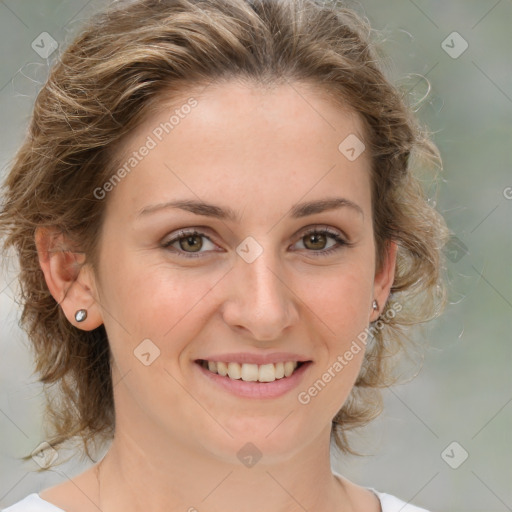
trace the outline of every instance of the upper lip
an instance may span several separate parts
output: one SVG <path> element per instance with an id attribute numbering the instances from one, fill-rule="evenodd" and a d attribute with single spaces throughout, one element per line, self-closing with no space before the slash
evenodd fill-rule
<path id="1" fill-rule="evenodd" d="M 215 362 L 234 362 L 242 364 L 244 363 L 262 365 L 266 364 L 292 361 L 293 362 L 307 362 L 312 360 L 299 354 L 280 352 L 263 354 L 239 353 L 234 353 L 218 354 L 212 355 L 196 360 L 197 361 L 203 360 Z"/>

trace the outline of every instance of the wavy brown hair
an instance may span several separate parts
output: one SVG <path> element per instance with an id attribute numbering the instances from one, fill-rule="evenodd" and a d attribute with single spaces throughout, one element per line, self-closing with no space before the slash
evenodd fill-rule
<path id="1" fill-rule="evenodd" d="M 371 155 L 372 201 L 377 270 L 381 266 L 389 240 L 398 243 L 395 277 L 390 296 L 368 344 L 361 372 L 346 403 L 333 419 L 332 437 L 341 452 L 352 452 L 346 433 L 378 416 L 382 407 L 379 389 L 395 382 L 392 361 L 412 343 L 407 327 L 435 317 L 446 303 L 442 248 L 450 234 L 441 215 L 429 204 L 419 175 L 427 168 L 434 178 L 441 167 L 438 151 L 414 116 L 405 94 L 384 75 L 367 22 L 343 5 L 312 0 L 143 0 L 117 2 L 92 18 L 54 62 L 48 79 L 37 96 L 26 138 L 16 154 L 4 185 L 0 222 L 4 251 L 14 249 L 19 261 L 21 325 L 27 332 L 35 354 L 36 367 L 46 391 L 47 440 L 55 448 L 69 441 L 81 441 L 87 454 L 91 441 L 110 439 L 116 429 L 109 347 L 104 325 L 88 332 L 72 326 L 49 291 L 38 260 L 34 237 L 37 226 L 53 226 L 74 240 L 93 268 L 97 268 L 97 245 L 107 200 L 96 199 L 93 192 L 112 176 L 118 162 L 117 148 L 123 140 L 166 100 L 182 96 L 190 87 L 236 79 L 252 84 L 269 85 L 301 83 L 313 84 L 319 92 L 328 94 L 333 101 L 358 113 L 364 124 L 366 146 Z M 49 393 L 50 384 L 56 384 L 57 392 Z"/>

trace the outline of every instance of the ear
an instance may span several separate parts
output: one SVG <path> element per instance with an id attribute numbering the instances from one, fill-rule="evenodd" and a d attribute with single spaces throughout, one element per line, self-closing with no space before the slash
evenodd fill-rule
<path id="1" fill-rule="evenodd" d="M 37 227 L 35 234 L 35 241 L 38 254 L 39 263 L 44 274 L 49 291 L 59 304 L 70 323 L 83 330 L 89 331 L 94 329 L 103 323 L 100 309 L 96 300 L 97 292 L 93 273 L 90 265 L 84 264 L 85 255 L 79 251 L 72 249 L 72 245 L 62 232 L 55 228 Z M 76 321 L 75 314 L 78 309 L 87 309 L 87 318 L 81 322 Z"/>
<path id="2" fill-rule="evenodd" d="M 376 321 L 379 317 L 384 308 L 394 281 L 396 260 L 398 245 L 393 241 L 388 241 L 386 245 L 386 252 L 384 260 L 382 264 L 382 268 L 376 272 L 374 280 L 374 293 L 372 303 L 374 299 L 377 300 L 378 305 L 378 309 L 374 310 L 372 306 L 370 308 L 372 312 L 370 318 L 370 322 Z"/>

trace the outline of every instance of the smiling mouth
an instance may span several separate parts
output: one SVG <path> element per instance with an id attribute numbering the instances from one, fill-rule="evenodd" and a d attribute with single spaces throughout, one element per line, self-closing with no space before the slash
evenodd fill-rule
<path id="1" fill-rule="evenodd" d="M 247 382 L 257 382 L 264 383 L 287 378 L 291 376 L 295 371 L 303 365 L 312 361 L 302 362 L 293 361 L 265 364 L 261 365 L 245 363 L 241 364 L 234 362 L 216 362 L 199 359 L 194 362 L 213 373 L 234 380 L 241 380 Z"/>

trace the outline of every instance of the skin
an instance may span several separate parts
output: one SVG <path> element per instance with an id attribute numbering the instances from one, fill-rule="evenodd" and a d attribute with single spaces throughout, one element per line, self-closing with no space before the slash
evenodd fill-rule
<path id="1" fill-rule="evenodd" d="M 329 456 L 330 422 L 350 394 L 364 357 L 362 349 L 306 406 L 298 402 L 297 394 L 311 387 L 380 312 L 372 310 L 372 301 L 386 302 L 394 276 L 396 245 L 390 243 L 384 268 L 376 270 L 368 150 L 351 162 L 337 148 L 350 133 L 364 139 L 359 115 L 337 107 L 314 87 L 296 83 L 268 89 L 232 81 L 193 92 L 199 104 L 106 196 L 107 210 L 100 240 L 99 267 L 77 266 L 79 255 L 53 250 L 67 240 L 40 228 L 35 235 L 48 287 L 71 323 L 88 331 L 104 323 L 113 355 L 113 374 L 116 414 L 116 437 L 101 464 L 99 494 L 95 465 L 77 477 L 42 492 L 41 497 L 65 510 L 142 511 L 196 510 L 259 512 L 262 508 L 274 512 L 304 509 L 326 512 L 334 510 L 379 512 L 378 498 L 367 489 L 332 474 Z M 226 352 L 268 353 L 279 351 L 300 353 L 313 361 L 298 388 L 274 399 L 242 399 L 214 386 L 196 370 L 195 359 Z M 141 208 L 175 199 L 200 200 L 234 210 L 242 217 L 239 223 L 169 208 L 138 217 Z M 341 196 L 359 205 L 362 213 L 346 206 L 293 220 L 288 214 L 294 203 Z M 127 155 L 140 147 L 158 124 L 169 119 L 170 106 L 162 104 L 162 109 L 132 133 L 121 148 Z M 339 244 L 329 236 L 316 244 L 303 233 L 312 227 L 334 229 L 352 244 L 322 257 L 318 253 Z M 201 246 L 199 258 L 185 258 L 186 254 L 198 254 L 183 240 L 168 248 L 161 247 L 180 228 L 195 228 L 209 237 L 192 239 Z M 160 349 L 160 355 L 147 367 L 134 356 L 134 349 L 148 337 Z M 264 251 L 249 264 L 235 250 L 250 235 Z M 251 469 L 241 464 L 236 453 L 250 441 L 263 456 Z M 73 316 L 80 307 L 88 310 L 87 320 L 78 324 Z"/>

